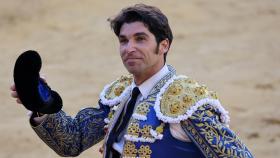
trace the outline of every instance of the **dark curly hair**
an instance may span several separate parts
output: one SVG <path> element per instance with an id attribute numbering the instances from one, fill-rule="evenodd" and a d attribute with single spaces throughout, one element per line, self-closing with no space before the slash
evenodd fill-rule
<path id="1" fill-rule="evenodd" d="M 142 22 L 155 37 L 156 39 L 157 44 L 158 44 L 163 40 L 168 39 L 169 41 L 169 48 L 171 44 L 173 39 L 173 35 L 170 26 L 169 26 L 167 17 L 157 8 L 152 6 L 150 6 L 143 4 L 136 4 L 136 5 L 122 9 L 118 15 L 112 19 L 108 19 L 109 22 L 111 27 L 116 35 L 117 36 L 119 36 L 120 30 L 123 24 L 126 23 L 130 23 L 138 21 Z M 166 59 L 167 52 L 165 52 L 164 57 L 164 61 L 165 63 Z"/>

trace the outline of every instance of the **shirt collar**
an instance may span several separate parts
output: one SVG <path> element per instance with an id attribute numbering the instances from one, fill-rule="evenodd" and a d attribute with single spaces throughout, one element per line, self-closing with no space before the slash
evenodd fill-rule
<path id="1" fill-rule="evenodd" d="M 151 77 L 145 81 L 140 85 L 138 87 L 142 96 L 143 96 L 143 99 L 146 99 L 152 89 L 160 80 L 162 78 L 169 72 L 167 65 L 165 64 L 160 70 Z M 136 85 L 134 81 L 132 84 L 132 88 L 136 87 Z"/>

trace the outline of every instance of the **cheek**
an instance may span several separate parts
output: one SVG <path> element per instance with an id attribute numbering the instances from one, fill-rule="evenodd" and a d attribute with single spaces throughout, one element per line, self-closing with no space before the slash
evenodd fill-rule
<path id="1" fill-rule="evenodd" d="M 123 57 L 125 53 L 124 48 L 120 46 L 119 49 L 120 56 Z"/>

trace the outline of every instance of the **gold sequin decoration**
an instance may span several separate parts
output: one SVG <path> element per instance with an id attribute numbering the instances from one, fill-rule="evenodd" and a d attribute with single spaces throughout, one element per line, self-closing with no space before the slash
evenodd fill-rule
<path id="1" fill-rule="evenodd" d="M 124 90 L 125 89 L 124 84 L 119 84 L 121 83 L 117 84 L 115 88 L 114 89 L 114 95 L 116 96 L 120 96 L 121 94 Z"/>
<path id="2" fill-rule="evenodd" d="M 141 130 L 142 137 L 147 138 L 152 137 L 150 133 L 150 131 L 152 128 L 152 126 L 150 125 L 144 125 L 142 129 Z"/>
<path id="3" fill-rule="evenodd" d="M 129 141 L 125 143 L 124 150 L 124 156 L 127 157 L 136 157 L 137 152 L 138 152 L 135 146 L 136 145 L 131 142 Z"/>
<path id="4" fill-rule="evenodd" d="M 177 95 L 181 93 L 183 87 L 179 84 L 177 83 L 173 84 L 169 87 L 169 89 L 168 94 L 171 95 Z"/>
<path id="5" fill-rule="evenodd" d="M 163 129 L 165 124 L 163 123 L 161 123 L 156 129 L 157 133 L 162 134 L 163 133 Z"/>
<path id="6" fill-rule="evenodd" d="M 149 104 L 145 102 L 140 104 L 136 107 L 136 113 L 142 115 L 146 116 L 150 110 L 149 108 Z"/>
<path id="7" fill-rule="evenodd" d="M 200 85 L 195 81 L 191 79 L 187 78 L 182 78 L 178 79 L 175 79 L 174 82 L 169 85 L 166 90 L 162 95 L 162 99 L 160 101 L 160 109 L 163 114 L 170 117 L 177 117 L 186 113 L 188 109 L 198 101 L 202 99 L 207 98 L 218 99 L 218 98 L 215 92 L 209 91 L 208 90 L 206 86 L 202 85 Z"/>
<path id="8" fill-rule="evenodd" d="M 141 145 L 139 151 L 138 149 L 139 157 L 144 158 L 149 158 L 152 156 L 149 156 L 153 153 L 152 152 L 149 146 L 147 145 Z"/>
<path id="9" fill-rule="evenodd" d="M 151 150 L 149 145 L 141 145 L 139 149 L 136 148 L 135 144 L 131 143 L 133 142 L 127 141 L 125 144 L 123 154 L 124 154 L 123 157 L 136 157 L 137 155 L 138 154 L 140 158 L 150 158 L 152 153 L 152 150 Z"/>
<path id="10" fill-rule="evenodd" d="M 133 79 L 131 75 L 126 75 L 128 76 L 122 76 L 117 80 L 114 82 L 113 83 L 109 88 L 106 93 L 105 96 L 106 99 L 112 99 L 121 95 L 125 89 L 127 87 L 132 84 Z"/>
<path id="11" fill-rule="evenodd" d="M 179 102 L 181 101 L 175 101 L 171 103 L 170 106 L 170 111 L 172 114 L 176 114 L 181 111 L 183 110 L 182 107 L 181 103 Z"/>
<path id="12" fill-rule="evenodd" d="M 203 86 L 198 87 L 194 88 L 194 90 L 193 90 L 195 94 L 197 97 L 205 95 L 207 92 L 207 87 Z"/>
<path id="13" fill-rule="evenodd" d="M 212 91 L 210 91 L 210 94 L 212 98 L 217 99 L 218 99 L 218 96 L 216 92 Z"/>
<path id="14" fill-rule="evenodd" d="M 194 85 L 197 84 L 198 84 L 195 80 L 188 78 L 184 80 L 185 83 Z"/>
<path id="15" fill-rule="evenodd" d="M 187 95 L 183 96 L 183 106 L 182 104 L 183 108 L 187 108 L 194 104 L 195 99 L 191 96 L 190 95 Z"/>
<path id="16" fill-rule="evenodd" d="M 139 124 L 137 123 L 130 123 L 128 127 L 127 132 L 129 135 L 137 136 L 138 138 L 140 130 L 139 128 Z"/>

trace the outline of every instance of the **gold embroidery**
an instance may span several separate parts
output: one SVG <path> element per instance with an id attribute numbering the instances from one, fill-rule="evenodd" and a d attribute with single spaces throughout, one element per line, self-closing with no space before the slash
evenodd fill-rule
<path id="1" fill-rule="evenodd" d="M 136 113 L 142 115 L 146 116 L 150 110 L 149 108 L 149 104 L 145 102 L 144 102 L 142 103 L 141 103 L 137 106 L 136 111 Z"/>
<path id="2" fill-rule="evenodd" d="M 185 80 L 184 81 L 184 82 L 190 84 L 194 84 L 192 85 L 198 84 L 195 80 L 188 78 Z"/>
<path id="3" fill-rule="evenodd" d="M 124 150 L 124 156 L 127 157 L 136 157 L 137 152 L 138 152 L 135 146 L 136 145 L 131 142 L 129 141 L 125 143 Z"/>
<path id="4" fill-rule="evenodd" d="M 139 151 L 138 149 L 139 157 L 144 158 L 149 158 L 152 156 L 149 156 L 153 153 L 152 152 L 149 146 L 147 145 L 141 145 Z"/>
<path id="5" fill-rule="evenodd" d="M 176 101 L 172 103 L 171 102 L 170 109 L 171 114 L 176 114 L 183 110 L 181 105 L 179 101 Z"/>
<path id="6" fill-rule="evenodd" d="M 139 149 L 136 148 L 135 144 L 131 143 L 133 142 L 128 141 L 125 143 L 123 157 L 136 157 L 137 155 L 138 154 L 140 158 L 150 158 L 152 153 L 152 150 L 151 150 L 149 145 L 141 145 Z"/>
<path id="7" fill-rule="evenodd" d="M 142 137 L 146 138 L 151 137 L 150 131 L 152 128 L 152 126 L 150 125 L 144 125 L 144 126 L 141 131 Z"/>
<path id="8" fill-rule="evenodd" d="M 123 84 L 117 84 L 114 90 L 115 97 L 116 96 L 120 96 L 123 91 L 125 88 Z"/>
<path id="9" fill-rule="evenodd" d="M 168 92 L 169 95 L 177 95 L 181 93 L 183 87 L 181 87 L 183 86 L 178 83 L 175 83 L 171 85 Z"/>
<path id="10" fill-rule="evenodd" d="M 202 87 L 198 87 L 194 89 L 194 93 L 199 96 L 202 95 L 206 94 L 205 93 L 205 89 Z"/>
<path id="11" fill-rule="evenodd" d="M 163 123 L 161 123 L 156 129 L 157 133 L 163 134 L 161 133 L 163 133 L 163 129 L 165 124 Z"/>
<path id="12" fill-rule="evenodd" d="M 131 85 L 133 79 L 131 75 L 127 75 L 129 76 L 122 76 L 111 85 L 105 95 L 105 98 L 108 99 L 112 99 L 121 95 L 127 86 Z"/>
<path id="13" fill-rule="evenodd" d="M 212 98 L 217 99 L 218 99 L 218 96 L 216 92 L 212 91 L 209 92 Z"/>
<path id="14" fill-rule="evenodd" d="M 193 90 L 196 96 L 199 97 L 205 95 L 207 92 L 207 87 L 203 86 L 198 87 L 194 88 L 194 90 Z"/>
<path id="15" fill-rule="evenodd" d="M 183 122 L 183 128 L 190 132 L 196 142 L 204 152 L 207 157 L 234 157 L 239 158 L 252 157 L 251 153 L 250 153 L 246 147 L 234 133 L 217 121 L 217 117 L 214 116 L 213 111 L 215 111 L 214 107 L 207 105 L 203 106 L 199 107 L 198 111 L 193 115 L 192 114 L 191 119 Z"/>
<path id="16" fill-rule="evenodd" d="M 189 95 L 185 95 L 183 98 L 183 108 L 187 108 L 194 104 L 194 100 L 195 102 L 194 98 Z"/>
<path id="17" fill-rule="evenodd" d="M 160 101 L 160 109 L 162 114 L 166 116 L 175 118 L 186 113 L 189 108 L 195 104 L 198 101 L 205 98 L 210 98 L 217 99 L 217 96 L 215 92 L 209 91 L 208 90 L 206 86 L 202 85 L 200 85 L 195 81 L 191 79 L 187 78 L 180 78 L 173 81 L 162 95 L 162 99 Z"/>
<path id="18" fill-rule="evenodd" d="M 139 128 L 139 124 L 137 123 L 130 123 L 127 131 L 129 135 L 137 136 L 138 138 L 140 130 Z"/>

